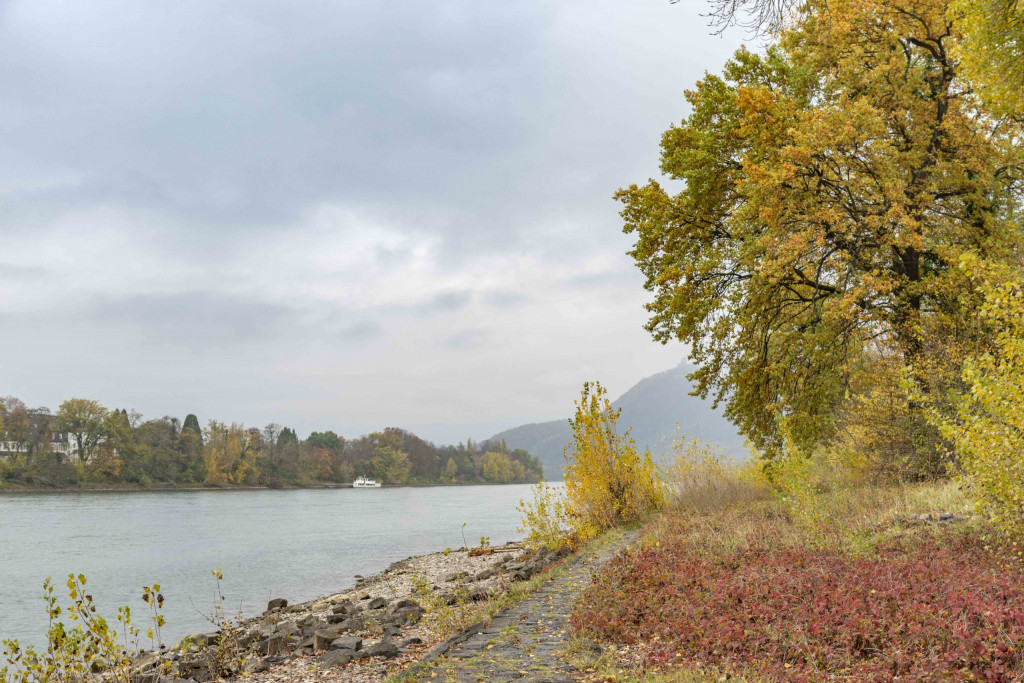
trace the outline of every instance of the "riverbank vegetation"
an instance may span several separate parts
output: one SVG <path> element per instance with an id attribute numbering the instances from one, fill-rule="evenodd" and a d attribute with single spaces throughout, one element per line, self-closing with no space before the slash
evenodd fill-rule
<path id="1" fill-rule="evenodd" d="M 518 508 L 523 516 L 522 532 L 527 534 L 527 543 L 536 548 L 557 549 L 565 543 L 577 548 L 610 529 L 642 520 L 664 505 L 664 491 L 650 452 L 639 453 L 627 430 L 620 434 L 617 424 L 622 410 L 613 408 L 601 383 L 584 384 L 574 417 L 570 421 L 573 441 L 565 448 L 564 490 L 560 490 L 541 480 L 534 489 L 532 501 L 521 500 Z"/>
<path id="2" fill-rule="evenodd" d="M 729 475 L 731 495 L 715 506 L 706 485 L 679 489 L 667 510 L 645 528 L 639 546 L 609 564 L 582 595 L 572 617 L 579 634 L 616 647 L 617 653 L 580 663 L 604 674 L 602 680 L 718 680 L 725 674 L 747 681 L 816 681 L 834 677 L 852 681 L 927 680 L 1018 680 L 1024 668 L 1024 568 L 992 543 L 990 524 L 972 512 L 974 504 L 955 481 L 882 486 L 838 479 L 836 470 L 807 472 L 783 485 L 759 478 L 758 471 L 737 469 Z M 710 471 L 706 481 L 724 482 L 720 471 Z"/>
<path id="3" fill-rule="evenodd" d="M 741 48 L 720 75 L 709 75 L 686 94 L 691 113 L 662 137 L 662 169 L 674 183 L 672 193 L 655 181 L 620 191 L 626 232 L 637 236 L 633 255 L 652 293 L 648 328 L 657 340 L 688 343 L 700 394 L 720 402 L 751 443 L 751 461 L 736 466 L 697 442 L 681 441 L 662 480 L 670 494 L 663 512 L 646 525 L 639 548 L 610 563 L 580 599 L 573 618 L 579 636 L 617 646 L 600 657 L 576 657 L 602 680 L 890 681 L 957 680 L 1016 681 L 1024 677 L 1024 421 L 1024 289 L 1021 224 L 1024 171 L 1024 82 L 1019 79 L 1024 18 L 1017 3 L 932 0 L 715 0 L 714 13 L 725 22 L 749 20 L 770 42 L 761 54 Z"/>
<path id="4" fill-rule="evenodd" d="M 416 484 L 513 483 L 536 482 L 542 473 L 540 463 L 526 451 L 509 449 L 503 442 L 466 443 L 450 446 L 436 446 L 402 429 L 392 428 L 348 440 L 330 431 L 314 432 L 303 440 L 290 428 L 272 424 L 261 429 L 211 420 L 202 428 L 196 415 L 188 415 L 183 422 L 171 417 L 145 420 L 136 411 L 109 409 L 94 400 L 73 399 L 63 402 L 55 414 L 44 408 L 31 409 L 15 397 L 0 400 L 0 488 L 134 487 L 138 488 L 262 486 L 273 487 L 344 484 L 361 475 L 395 485 Z"/>

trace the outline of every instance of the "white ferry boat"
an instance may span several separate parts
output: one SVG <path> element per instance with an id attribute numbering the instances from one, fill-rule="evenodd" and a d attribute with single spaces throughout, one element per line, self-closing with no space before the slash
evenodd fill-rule
<path id="1" fill-rule="evenodd" d="M 369 479 L 361 476 L 355 480 L 353 484 L 353 488 L 374 488 L 381 487 L 381 483 L 371 479 Z"/>

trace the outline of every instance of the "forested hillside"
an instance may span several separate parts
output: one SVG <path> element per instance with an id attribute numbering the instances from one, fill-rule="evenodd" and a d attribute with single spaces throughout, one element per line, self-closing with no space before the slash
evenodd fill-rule
<path id="1" fill-rule="evenodd" d="M 688 369 L 684 363 L 675 368 L 643 379 L 614 401 L 613 406 L 623 411 L 619 423 L 622 428 L 630 427 L 632 436 L 641 450 L 648 448 L 656 455 L 666 452 L 677 432 L 687 436 L 696 437 L 719 446 L 725 454 L 735 459 L 745 458 L 744 441 L 735 427 L 706 401 L 690 395 L 691 386 L 686 376 Z M 495 435 L 492 440 L 506 442 L 510 447 L 526 449 L 542 462 L 546 478 L 554 480 L 562 479 L 562 467 L 565 463 L 563 452 L 572 435 L 568 419 L 523 425 Z"/>
<path id="2" fill-rule="evenodd" d="M 0 402 L 0 486 L 57 487 L 92 486 L 292 486 L 348 483 L 361 474 L 389 484 L 441 484 L 534 482 L 541 476 L 541 464 L 525 450 L 510 450 L 502 441 L 437 446 L 399 428 L 390 428 L 349 440 L 330 431 L 314 432 L 302 441 L 294 430 L 271 423 L 262 429 L 210 420 L 204 428 L 191 413 L 183 422 L 172 417 L 145 420 L 135 411 L 107 409 L 95 400 L 77 399 L 66 400 L 55 414 L 44 408 L 30 409 L 18 398 L 9 397 Z"/>

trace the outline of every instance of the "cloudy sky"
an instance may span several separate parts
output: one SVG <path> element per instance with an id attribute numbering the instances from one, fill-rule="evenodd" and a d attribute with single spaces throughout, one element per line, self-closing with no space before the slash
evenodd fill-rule
<path id="1" fill-rule="evenodd" d="M 285 423 L 303 432 L 331 428 L 349 437 L 395 424 L 440 442 L 483 437 L 514 424 L 567 416 L 584 379 L 600 379 L 617 396 L 642 377 L 678 364 L 686 349 L 656 345 L 642 328 L 646 296 L 611 196 L 616 188 L 657 174 L 658 136 L 686 113 L 682 93 L 707 70 L 716 71 L 745 35 L 710 36 L 700 0 L 462 1 L 252 0 L 0 0 L 0 392 L 53 409 L 70 396 L 95 398 L 112 407 L 132 407 L 151 417 L 187 414 L 249 424 Z"/>

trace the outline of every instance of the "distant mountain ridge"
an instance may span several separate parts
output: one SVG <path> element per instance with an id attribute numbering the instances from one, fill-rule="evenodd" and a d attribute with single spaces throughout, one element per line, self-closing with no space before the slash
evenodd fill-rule
<path id="1" fill-rule="evenodd" d="M 745 457 L 744 440 L 735 426 L 722 416 L 720 411 L 713 409 L 710 402 L 689 394 L 692 386 L 686 376 L 690 368 L 684 363 L 672 369 L 644 378 L 613 402 L 613 407 L 622 409 L 619 425 L 621 429 L 632 427 L 631 435 L 641 451 L 649 447 L 654 454 L 667 453 L 678 428 L 681 433 L 717 444 L 732 458 L 741 459 Z M 504 441 L 510 449 L 523 448 L 542 462 L 545 479 L 562 480 L 563 450 L 572 439 L 568 418 L 549 422 L 525 424 L 494 435 L 491 440 Z"/>

